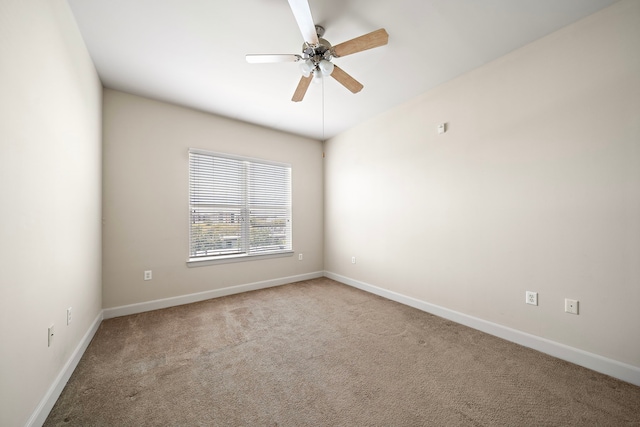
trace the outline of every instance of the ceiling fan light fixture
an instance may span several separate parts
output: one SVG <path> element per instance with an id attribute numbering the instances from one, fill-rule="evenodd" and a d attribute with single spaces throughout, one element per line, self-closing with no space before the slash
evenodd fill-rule
<path id="1" fill-rule="evenodd" d="M 313 70 L 315 69 L 315 65 L 311 59 L 306 59 L 300 63 L 300 69 L 302 73 L 305 77 L 308 77 Z"/>
<path id="2" fill-rule="evenodd" d="M 317 68 L 313 71 L 313 83 L 315 84 L 319 84 L 322 80 L 323 74 L 321 70 Z"/>
<path id="3" fill-rule="evenodd" d="M 331 62 L 325 59 L 324 59 L 319 62 L 319 68 L 323 75 L 326 76 L 330 76 L 332 73 L 334 69 L 334 64 Z"/>

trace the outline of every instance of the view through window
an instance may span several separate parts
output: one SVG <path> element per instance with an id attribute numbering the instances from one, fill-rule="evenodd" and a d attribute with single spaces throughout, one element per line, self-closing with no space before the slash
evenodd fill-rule
<path id="1" fill-rule="evenodd" d="M 190 260 L 214 259 L 244 257 L 290 252 L 292 247 L 291 230 L 291 165 L 276 163 L 191 149 L 189 153 L 190 243 Z"/>

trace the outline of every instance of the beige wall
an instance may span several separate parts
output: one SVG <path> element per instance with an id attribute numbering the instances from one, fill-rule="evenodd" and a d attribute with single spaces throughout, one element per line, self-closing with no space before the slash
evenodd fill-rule
<path id="1" fill-rule="evenodd" d="M 495 323 L 640 367 L 640 309 L 640 74 L 640 1 L 623 1 L 588 18 L 458 78 L 367 123 L 334 138 L 326 144 L 325 177 L 325 270 L 330 272 Z M 580 300 L 579 316 L 564 313 L 564 297 Z M 525 289 L 539 292 L 539 307 L 525 305 Z M 436 135 L 436 124 L 447 121 L 449 129 L 444 135 Z"/>
<path id="2" fill-rule="evenodd" d="M 107 89 L 104 94 L 104 107 L 103 266 L 103 299 L 105 309 L 114 307 L 311 273 L 323 270 L 322 147 L 320 142 L 251 125 Z M 189 268 L 186 264 L 188 254 L 188 152 L 190 147 L 292 164 L 293 246 L 296 256 Z M 153 270 L 152 281 L 143 281 L 143 270 Z M 297 253 L 304 253 L 303 261 L 298 260 Z"/>
<path id="3" fill-rule="evenodd" d="M 101 85 L 65 0 L 3 0 L 0 4 L 0 426 L 24 426 L 101 312 L 101 112 Z M 47 328 L 52 324 L 56 325 L 53 346 L 47 348 Z M 73 307 L 72 323 L 66 326 L 66 307 Z"/>

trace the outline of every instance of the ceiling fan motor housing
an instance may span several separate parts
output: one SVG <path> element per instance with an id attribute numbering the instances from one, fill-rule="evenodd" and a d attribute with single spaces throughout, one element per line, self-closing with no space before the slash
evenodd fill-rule
<path id="1" fill-rule="evenodd" d="M 322 59 L 330 60 L 332 56 L 331 50 L 333 46 L 325 39 L 319 37 L 319 44 L 316 46 L 312 46 L 305 42 L 302 47 L 302 50 L 304 58 L 310 58 L 314 59 L 319 57 L 318 61 Z"/>
<path id="2" fill-rule="evenodd" d="M 316 25 L 315 27 L 319 43 L 316 45 L 312 45 L 306 42 L 303 44 L 302 49 L 304 62 L 301 64 L 301 68 L 303 75 L 307 76 L 311 73 L 320 73 L 328 76 L 333 70 L 333 66 L 329 63 L 332 58 L 332 45 L 325 39 L 321 37 L 324 35 L 325 30 L 322 26 Z"/>
<path id="3" fill-rule="evenodd" d="M 329 75 L 333 72 L 333 65 L 331 62 L 332 57 L 331 44 L 327 41 L 325 39 L 319 38 L 319 44 L 316 46 L 312 46 L 307 44 L 303 45 L 303 62 L 299 65 L 304 76 L 307 77 L 312 73 L 316 76 Z"/>

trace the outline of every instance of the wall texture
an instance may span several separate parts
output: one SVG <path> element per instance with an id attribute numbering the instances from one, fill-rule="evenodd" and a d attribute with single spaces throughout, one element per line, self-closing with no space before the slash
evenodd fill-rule
<path id="1" fill-rule="evenodd" d="M 323 212 L 322 147 L 320 142 L 251 125 L 107 89 L 104 94 L 104 107 L 103 266 L 103 299 L 105 308 L 110 308 L 247 284 L 323 271 Z M 196 148 L 292 164 L 293 248 L 296 253 L 303 253 L 305 259 L 298 261 L 298 256 L 187 268 L 188 248 L 188 148 Z M 152 281 L 143 281 L 143 270 L 153 270 Z"/>
<path id="2" fill-rule="evenodd" d="M 3 0 L 0 4 L 0 426 L 25 426 L 88 332 L 101 314 L 101 85 L 67 4 L 65 0 Z M 55 327 L 53 346 L 47 347 L 47 329 L 53 323 Z M 66 310 L 73 307 L 71 324 L 66 326 Z"/>
<path id="3" fill-rule="evenodd" d="M 424 95 L 330 140 L 326 145 L 325 174 L 325 269 L 329 272 L 615 360 L 640 368 L 640 342 L 637 338 L 640 317 L 640 171 L 640 1 L 624 1 L 449 82 Z M 564 313 L 564 297 L 580 300 L 579 316 Z M 539 306 L 525 305 L 525 290 L 539 292 Z M 437 136 L 436 124 L 446 122 L 449 131 Z"/>

